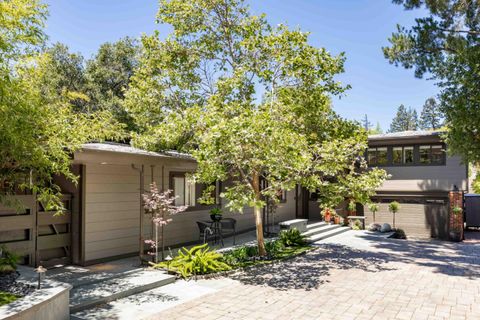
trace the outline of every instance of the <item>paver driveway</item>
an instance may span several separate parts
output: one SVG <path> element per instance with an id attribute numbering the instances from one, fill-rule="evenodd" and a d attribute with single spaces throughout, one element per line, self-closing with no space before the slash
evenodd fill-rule
<path id="1" fill-rule="evenodd" d="M 365 232 L 352 231 L 339 238 L 319 244 L 317 250 L 292 260 L 249 270 L 230 276 L 235 281 L 216 292 L 182 304 L 155 315 L 150 319 L 358 319 L 480 319 L 480 244 L 461 244 L 432 241 L 392 240 L 372 236 Z"/>

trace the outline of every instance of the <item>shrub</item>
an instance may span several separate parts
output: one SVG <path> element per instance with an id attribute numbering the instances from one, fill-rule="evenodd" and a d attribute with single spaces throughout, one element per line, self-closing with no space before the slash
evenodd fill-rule
<path id="1" fill-rule="evenodd" d="M 152 264 L 154 268 L 165 268 L 175 272 L 184 278 L 187 278 L 193 275 L 199 275 L 212 273 L 229 270 L 231 269 L 229 265 L 224 262 L 222 254 L 215 251 L 211 251 L 207 244 L 192 247 L 191 249 L 182 248 L 178 253 L 178 255 L 169 262 L 161 262 L 157 264 Z"/>
<path id="2" fill-rule="evenodd" d="M 362 223 L 358 220 L 355 220 L 352 227 L 353 230 L 361 230 L 363 226 L 362 227 Z"/>
<path id="3" fill-rule="evenodd" d="M 0 273 L 7 273 L 14 272 L 17 268 L 17 264 L 20 259 L 20 257 L 14 253 L 10 251 L 4 246 L 0 247 Z"/>
<path id="4" fill-rule="evenodd" d="M 285 230 L 281 231 L 279 235 L 279 239 L 283 245 L 288 247 L 291 246 L 302 246 L 306 244 L 306 237 L 303 235 L 301 233 L 298 229 L 294 228 L 293 229 Z"/>
<path id="5" fill-rule="evenodd" d="M 0 306 L 11 303 L 12 302 L 18 299 L 18 296 L 15 295 L 7 292 L 1 291 L 0 292 Z"/>
<path id="6" fill-rule="evenodd" d="M 284 246 L 283 242 L 279 240 L 274 240 L 276 241 L 269 241 L 265 243 L 266 250 L 269 256 L 275 257 L 284 250 Z"/>
<path id="7" fill-rule="evenodd" d="M 396 229 L 392 235 L 391 234 L 391 238 L 400 239 L 407 239 L 407 237 L 405 231 L 402 229 Z"/>
<path id="8" fill-rule="evenodd" d="M 369 225 L 368 230 L 371 231 L 380 231 L 381 229 L 381 225 L 376 223 L 373 223 Z"/>

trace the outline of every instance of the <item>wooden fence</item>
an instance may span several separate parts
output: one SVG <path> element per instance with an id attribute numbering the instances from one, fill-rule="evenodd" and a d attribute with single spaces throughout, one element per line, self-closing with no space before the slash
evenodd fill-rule
<path id="1" fill-rule="evenodd" d="M 41 265 L 46 267 L 50 267 L 59 264 L 67 264 L 71 262 L 71 244 L 72 240 L 71 225 L 71 195 L 64 195 L 63 198 L 66 212 L 58 215 L 53 212 L 45 211 L 41 204 L 35 200 L 35 196 L 31 195 L 19 195 L 14 197 L 21 202 L 24 208 L 20 211 L 14 208 L 10 208 L 0 205 L 0 246 L 4 246 L 13 252 L 22 256 L 25 264 L 33 266 Z"/>

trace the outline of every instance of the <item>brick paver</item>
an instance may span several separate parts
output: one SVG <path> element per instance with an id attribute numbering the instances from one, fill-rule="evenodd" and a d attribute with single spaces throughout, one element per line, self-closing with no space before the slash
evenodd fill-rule
<path id="1" fill-rule="evenodd" d="M 365 232 L 352 232 L 334 241 L 319 244 L 318 249 L 291 260 L 236 273 L 229 277 L 236 280 L 233 284 L 216 292 L 177 306 L 155 315 L 151 319 L 344 319 L 358 320 L 383 319 L 407 320 L 414 319 L 480 319 L 480 244 L 463 244 L 434 241 L 408 241 L 385 239 L 372 236 Z"/>

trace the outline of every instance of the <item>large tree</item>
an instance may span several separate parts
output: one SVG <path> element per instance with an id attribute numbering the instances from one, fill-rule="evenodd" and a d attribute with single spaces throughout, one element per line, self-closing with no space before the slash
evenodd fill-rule
<path id="1" fill-rule="evenodd" d="M 269 25 L 264 16 L 252 16 L 243 1 L 231 0 L 198 0 L 190 1 L 161 1 L 157 17 L 158 22 L 172 25 L 173 31 L 165 40 L 161 40 L 158 33 L 142 37 L 143 51 L 138 70 L 126 95 L 126 107 L 134 118 L 139 129 L 133 140 L 135 145 L 154 150 L 173 148 L 191 153 L 199 163 L 195 177 L 199 182 L 212 183 L 217 180 L 230 181 L 223 195 L 228 201 L 227 206 L 234 210 L 241 210 L 246 206 L 253 207 L 257 229 L 257 236 L 260 254 L 265 254 L 262 225 L 261 209 L 265 204 L 265 198 L 275 198 L 280 189 L 290 189 L 299 184 L 315 189 L 349 189 L 345 180 L 332 180 L 334 174 L 356 169 L 355 162 L 366 146 L 366 134 L 355 124 L 339 118 L 331 109 L 329 96 L 342 94 L 346 88 L 333 79 L 336 74 L 343 71 L 343 56 L 332 57 L 325 49 L 308 45 L 308 34 L 280 25 L 276 27 Z M 383 171 L 374 170 L 367 174 L 372 185 L 378 185 L 385 176 Z M 260 188 L 260 180 L 266 180 L 266 188 Z"/>
<path id="2" fill-rule="evenodd" d="M 49 53 L 38 54 L 38 49 L 45 39 L 43 27 L 47 11 L 46 6 L 35 0 L 5 0 L 0 2 L 0 137 L 0 201 L 8 203 L 11 195 L 16 193 L 20 189 L 28 189 L 36 193 L 47 209 L 62 210 L 59 187 L 53 183 L 53 176 L 63 175 L 76 182 L 76 177 L 70 172 L 71 154 L 87 141 L 102 139 L 119 130 L 110 120 L 111 116 L 107 113 L 99 113 L 79 114 L 74 112 L 71 102 L 71 90 L 49 90 L 44 81 L 52 63 L 53 55 Z"/>
<path id="3" fill-rule="evenodd" d="M 101 45 L 97 53 L 92 59 L 88 60 L 85 72 L 85 76 L 87 81 L 87 92 L 91 100 L 91 105 L 98 109 L 105 110 L 110 110 L 120 122 L 125 123 L 129 129 L 134 130 L 133 122 L 123 108 L 122 102 L 124 98 L 124 93 L 128 88 L 131 77 L 138 64 L 138 58 L 140 51 L 140 47 L 137 40 L 127 37 L 112 43 L 108 42 Z"/>
<path id="4" fill-rule="evenodd" d="M 430 98 L 425 101 L 425 103 L 423 107 L 420 118 L 420 125 L 421 129 L 428 130 L 435 130 L 440 128 L 443 124 L 443 116 L 439 106 L 434 98 Z"/>
<path id="5" fill-rule="evenodd" d="M 383 49 L 386 58 L 392 63 L 409 68 L 415 68 L 415 76 L 420 77 L 427 75 L 436 80 L 441 90 L 440 98 L 441 108 L 445 115 L 446 124 L 448 128 L 447 140 L 451 151 L 461 154 L 465 160 L 480 161 L 480 135 L 478 129 L 480 125 L 480 74 L 480 12 L 480 3 L 476 1 L 452 0 L 394 0 L 393 2 L 402 5 L 406 10 L 422 9 L 429 13 L 425 17 L 416 19 L 414 27 L 408 28 L 399 26 L 397 31 L 390 37 L 391 46 Z"/>
<path id="6" fill-rule="evenodd" d="M 407 110 L 403 104 L 398 107 L 396 115 L 392 120 L 390 127 L 389 132 L 399 132 L 404 131 L 417 130 L 418 124 L 418 116 L 416 110 L 409 108 Z"/>

